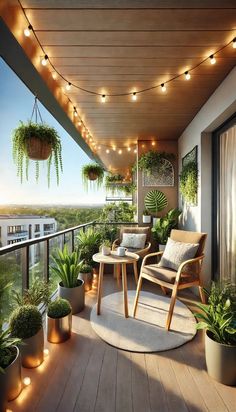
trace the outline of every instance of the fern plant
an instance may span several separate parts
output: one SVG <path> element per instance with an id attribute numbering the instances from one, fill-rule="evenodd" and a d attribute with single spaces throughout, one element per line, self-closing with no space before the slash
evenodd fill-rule
<path id="1" fill-rule="evenodd" d="M 54 263 L 54 265 L 50 267 L 52 272 L 60 278 L 63 286 L 68 288 L 72 288 L 78 286 L 78 280 L 77 282 L 78 277 L 83 261 L 80 261 L 80 254 L 76 251 L 69 253 L 67 245 L 65 245 L 62 251 L 58 249 L 56 254 L 52 256 Z"/>
<path id="2" fill-rule="evenodd" d="M 50 181 L 51 167 L 53 162 L 55 168 L 57 184 L 59 184 L 59 178 L 60 174 L 63 170 L 62 157 L 62 150 L 60 138 L 57 132 L 54 128 L 50 127 L 44 123 L 40 124 L 39 123 L 35 123 L 31 122 L 26 123 L 20 122 L 20 124 L 13 132 L 12 140 L 13 142 L 13 159 L 17 167 L 17 176 L 19 176 L 22 184 L 24 177 L 28 180 L 29 174 L 28 172 L 29 168 L 29 158 L 27 149 L 27 145 L 30 139 L 34 137 L 42 141 L 46 141 L 51 147 L 52 151 L 47 161 L 47 172 L 48 186 L 50 186 Z M 39 179 L 39 161 L 35 161 L 35 173 L 36 183 Z"/>

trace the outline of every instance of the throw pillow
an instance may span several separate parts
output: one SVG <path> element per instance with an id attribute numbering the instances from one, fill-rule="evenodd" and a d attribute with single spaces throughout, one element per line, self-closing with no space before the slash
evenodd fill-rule
<path id="1" fill-rule="evenodd" d="M 195 257 L 199 246 L 199 244 L 194 244 L 175 241 L 170 238 L 169 237 L 164 251 L 164 252 L 158 265 L 160 267 L 164 267 L 172 269 L 177 271 L 182 262 Z"/>
<path id="2" fill-rule="evenodd" d="M 139 234 L 127 233 L 123 233 L 123 235 L 121 245 L 123 247 L 131 248 L 136 249 L 143 249 L 145 245 L 146 241 L 146 234 Z"/>

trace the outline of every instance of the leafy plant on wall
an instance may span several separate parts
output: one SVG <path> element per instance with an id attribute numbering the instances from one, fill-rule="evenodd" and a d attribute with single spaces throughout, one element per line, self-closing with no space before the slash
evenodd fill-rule
<path id="1" fill-rule="evenodd" d="M 182 170 L 180 176 L 180 192 L 184 199 L 188 204 L 195 205 L 197 204 L 198 182 L 198 172 L 197 161 L 193 160 L 183 165 Z"/>
<path id="2" fill-rule="evenodd" d="M 158 212 L 162 211 L 168 204 L 167 198 L 164 193 L 158 190 L 150 190 L 145 197 L 144 201 L 146 209 L 155 216 L 157 216 Z"/>
<path id="3" fill-rule="evenodd" d="M 147 173 L 147 175 L 151 175 L 154 167 L 158 174 L 164 174 L 165 172 L 165 163 L 163 163 L 164 158 L 165 159 L 171 161 L 175 160 L 175 155 L 172 153 L 161 152 L 153 151 L 151 150 L 141 155 L 137 163 L 137 166 L 138 170 L 143 171 Z"/>

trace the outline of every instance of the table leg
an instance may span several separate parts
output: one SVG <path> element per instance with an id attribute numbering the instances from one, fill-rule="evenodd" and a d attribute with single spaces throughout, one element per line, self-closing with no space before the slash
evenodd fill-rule
<path id="1" fill-rule="evenodd" d="M 138 282 L 138 274 L 137 261 L 134 261 L 133 263 L 133 267 L 135 279 L 136 285 Z"/>
<path id="2" fill-rule="evenodd" d="M 104 267 L 104 263 L 101 262 L 99 268 L 99 272 L 98 287 L 97 304 L 97 315 L 100 315 L 101 300 L 102 294 L 102 287 L 103 279 Z"/>
<path id="3" fill-rule="evenodd" d="M 127 280 L 126 265 L 124 262 L 122 265 L 122 273 L 123 291 L 124 309 L 124 313 L 126 318 L 130 317 L 129 316 L 128 311 L 128 305 L 127 288 Z"/>
<path id="4" fill-rule="evenodd" d="M 116 274 L 117 284 L 118 288 L 120 288 L 120 284 L 121 270 L 121 266 L 120 264 L 116 264 L 115 266 Z"/>

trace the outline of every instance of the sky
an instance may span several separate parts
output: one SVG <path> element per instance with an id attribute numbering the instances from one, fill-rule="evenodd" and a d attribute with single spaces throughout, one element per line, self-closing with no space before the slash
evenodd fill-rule
<path id="1" fill-rule="evenodd" d="M 30 167 L 29 180 L 21 184 L 12 157 L 12 132 L 19 124 L 20 120 L 26 122 L 30 119 L 34 102 L 34 96 L 31 92 L 2 59 L 0 57 L 0 205 L 13 204 L 25 204 L 29 205 L 42 204 L 54 205 L 57 204 L 71 205 L 82 204 L 100 204 L 105 202 L 105 192 L 101 189 L 95 192 L 91 190 L 87 192 L 84 190 L 81 177 L 81 169 L 83 165 L 91 162 L 90 159 L 39 101 L 39 106 L 43 121 L 47 123 L 58 131 L 62 143 L 63 173 L 60 178 L 59 186 L 57 186 L 54 172 L 52 168 L 50 189 L 47 185 L 46 167 L 40 167 L 40 174 L 39 183 L 35 183 L 35 176 L 34 167 Z"/>

